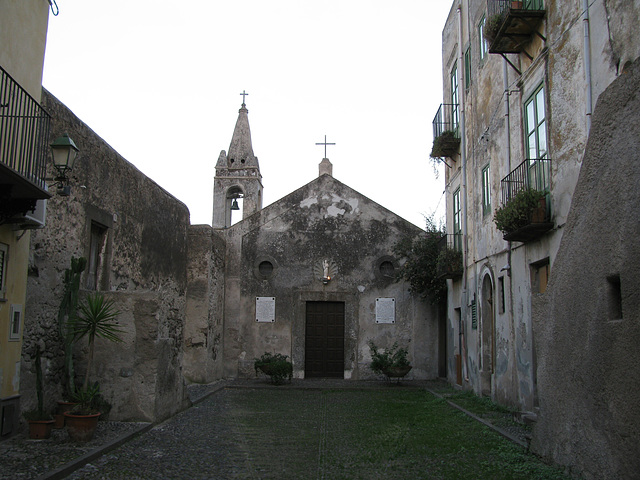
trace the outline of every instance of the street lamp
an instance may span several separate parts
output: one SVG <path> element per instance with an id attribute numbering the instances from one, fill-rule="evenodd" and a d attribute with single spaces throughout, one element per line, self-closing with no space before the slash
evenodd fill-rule
<path id="1" fill-rule="evenodd" d="M 72 188 L 64 183 L 68 182 L 67 171 L 71 171 L 77 156 L 79 150 L 67 133 L 64 133 L 64 135 L 56 139 L 50 146 L 52 150 L 54 165 L 57 172 L 55 179 L 58 188 L 57 193 L 62 196 L 68 196 Z"/>

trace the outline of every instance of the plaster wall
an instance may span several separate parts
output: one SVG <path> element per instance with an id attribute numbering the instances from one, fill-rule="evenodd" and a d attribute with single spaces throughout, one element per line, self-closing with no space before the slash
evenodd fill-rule
<path id="1" fill-rule="evenodd" d="M 222 238 L 208 225 L 196 225 L 189 228 L 188 241 L 189 260 L 188 265 L 188 280 L 186 306 L 186 316 L 188 320 L 185 326 L 184 341 L 184 376 L 191 383 L 209 383 L 222 377 L 222 334 L 224 289 L 224 259 L 226 246 Z"/>
<path id="2" fill-rule="evenodd" d="M 408 293 L 408 285 L 381 274 L 380 263 L 388 259 L 398 267 L 398 260 L 393 257 L 392 246 L 404 235 L 418 235 L 421 230 L 351 189 L 328 175 L 322 176 L 227 230 L 221 231 L 227 242 L 226 268 L 224 358 L 226 376 L 237 377 L 254 376 L 253 361 L 266 351 L 287 354 L 293 359 L 295 377 L 304 377 L 305 345 L 305 318 L 307 301 L 337 301 L 345 303 L 345 352 L 344 379 L 361 379 L 373 376 L 366 366 L 370 360 L 367 341 L 371 339 L 382 347 L 389 347 L 395 342 L 409 348 L 413 378 L 432 378 L 437 376 L 437 318 L 433 309 Z M 396 299 L 396 323 L 392 325 L 375 325 L 375 300 L 380 297 Z M 255 312 L 256 297 L 275 297 L 276 319 L 274 323 L 256 323 Z M 335 273 L 327 285 L 322 284 L 322 261 L 330 260 Z M 259 264 L 268 260 L 274 267 L 272 274 L 265 276 L 260 273 Z"/>
<path id="3" fill-rule="evenodd" d="M 540 401 L 540 415 L 533 431 L 532 450 L 570 468 L 587 479 L 608 478 L 635 478 L 640 470 L 640 458 L 637 453 L 640 442 L 640 350 L 636 347 L 640 341 L 640 318 L 637 299 L 640 294 L 637 279 L 640 273 L 637 212 L 640 205 L 640 131 L 639 124 L 640 100 L 637 93 L 640 88 L 640 59 L 628 66 L 600 97 L 595 111 L 590 135 L 574 197 L 548 289 L 544 295 L 534 296 L 532 304 L 538 364 L 537 376 Z"/>
<path id="4" fill-rule="evenodd" d="M 443 31 L 443 103 L 451 103 L 451 71 L 455 61 L 461 69 L 461 52 L 471 49 L 471 76 L 468 90 L 463 73 L 458 76 L 458 84 L 464 105 L 466 150 L 447 160 L 451 166 L 446 172 L 447 212 L 447 230 L 453 231 L 452 197 L 457 188 L 461 191 L 462 217 L 467 219 L 466 244 L 466 278 L 450 285 L 461 298 L 449 305 L 448 320 L 455 322 L 455 308 L 461 308 L 467 355 L 464 362 L 468 377 L 465 386 L 502 402 L 526 410 L 533 410 L 537 401 L 535 385 L 536 353 L 533 347 L 531 316 L 531 294 L 538 287 L 533 283 L 535 268 L 546 261 L 552 269 L 563 232 L 581 165 L 588 132 L 588 121 L 582 2 L 545 2 L 546 16 L 538 29 L 547 42 L 534 35 L 526 48 L 528 54 L 507 55 L 513 66 L 508 65 L 499 55 L 487 54 L 481 59 L 478 25 L 486 12 L 486 1 L 462 2 L 462 45 L 459 39 L 457 5 L 455 1 Z M 525 159 L 524 104 L 542 85 L 545 89 L 548 150 L 551 161 L 550 203 L 554 228 L 540 239 L 525 244 L 504 241 L 493 220 L 493 214 L 501 204 L 501 181 Z M 633 29 L 631 22 L 639 2 L 609 1 L 590 2 L 592 97 L 595 105 L 602 90 L 615 79 L 622 59 L 635 58 L 638 53 L 637 38 L 624 43 Z M 502 281 L 505 287 L 504 312 L 493 309 L 491 319 L 482 310 L 482 286 L 485 275 L 489 275 L 495 299 Z M 491 206 L 488 212 L 483 207 L 482 170 L 489 165 Z M 486 322 L 492 322 L 493 338 L 487 340 Z M 473 325 L 472 304 L 476 301 L 477 329 Z M 486 362 L 486 351 L 492 345 L 493 362 Z M 458 325 L 450 324 L 450 330 L 458 336 Z M 466 165 L 466 178 L 463 177 L 463 161 Z M 455 372 L 450 372 L 449 378 L 455 378 Z M 449 366 L 455 362 L 450 356 Z"/>
<path id="5" fill-rule="evenodd" d="M 100 227 L 100 241 L 95 243 L 97 247 L 95 275 L 86 270 L 81 279 L 82 295 L 93 289 L 112 294 L 126 327 L 135 327 L 135 338 L 128 332 L 126 345 L 105 345 L 96 355 L 94 363 L 104 370 L 92 372 L 92 379 L 98 380 L 106 397 L 113 405 L 113 419 L 160 420 L 182 409 L 188 403 L 181 369 L 187 281 L 187 234 L 189 215 L 187 208 L 125 160 L 45 89 L 42 104 L 52 116 L 51 139 L 66 131 L 81 150 L 69 182 L 73 191 L 69 197 L 54 195 L 48 202 L 46 227 L 32 234 L 22 367 L 26 409 L 34 404 L 34 369 L 31 356 L 33 342 L 40 342 L 44 348 L 46 402 L 50 404 L 60 399 L 65 378 L 62 371 L 63 349 L 58 333 L 57 316 L 62 296 L 64 271 L 70 266 L 71 257 L 90 257 L 92 225 Z M 83 372 L 86 353 L 80 343 L 76 351 L 76 365 L 79 376 Z M 126 352 L 122 359 L 113 353 Z M 116 381 L 114 371 L 123 378 Z"/>

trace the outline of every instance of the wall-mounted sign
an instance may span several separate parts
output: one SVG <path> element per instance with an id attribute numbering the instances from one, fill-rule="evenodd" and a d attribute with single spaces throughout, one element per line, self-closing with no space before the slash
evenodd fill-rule
<path id="1" fill-rule="evenodd" d="M 395 298 L 377 298 L 376 301 L 376 310 L 375 308 L 376 316 L 376 323 L 395 324 Z"/>
<path id="2" fill-rule="evenodd" d="M 256 297 L 256 322 L 267 322 L 271 323 L 275 322 L 275 297 Z"/>

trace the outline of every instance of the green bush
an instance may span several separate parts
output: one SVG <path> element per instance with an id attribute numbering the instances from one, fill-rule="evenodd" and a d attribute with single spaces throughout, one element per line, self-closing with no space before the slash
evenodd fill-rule
<path id="1" fill-rule="evenodd" d="M 270 376 L 273 384 L 278 385 L 285 383 L 285 380 L 291 381 L 293 368 L 291 362 L 287 360 L 289 356 L 277 353 L 273 354 L 266 351 L 260 358 L 254 360 L 254 367 L 257 377 L 258 371 L 262 371 L 266 375 Z"/>
<path id="2" fill-rule="evenodd" d="M 390 368 L 398 368 L 409 367 L 410 364 L 407 358 L 408 352 L 407 348 L 399 348 L 396 341 L 391 347 L 381 352 L 371 339 L 368 343 L 369 348 L 370 348 L 372 361 L 370 365 L 372 371 L 377 374 L 386 374 Z"/>
<path id="3" fill-rule="evenodd" d="M 545 197 L 545 193 L 534 189 L 524 189 L 519 192 L 503 206 L 496 210 L 494 217 L 494 221 L 498 230 L 507 233 L 513 232 L 531 223 L 533 211 L 540 206 L 540 200 Z"/>
<path id="4" fill-rule="evenodd" d="M 437 271 L 441 274 L 455 274 L 462 273 L 463 267 L 463 256 L 461 251 L 447 247 L 445 247 L 439 252 L 437 259 Z"/>
<path id="5" fill-rule="evenodd" d="M 433 158 L 442 157 L 451 157 L 457 150 L 460 143 L 460 140 L 454 131 L 448 130 L 443 132 L 438 136 L 434 140 L 431 154 L 429 155 Z"/>

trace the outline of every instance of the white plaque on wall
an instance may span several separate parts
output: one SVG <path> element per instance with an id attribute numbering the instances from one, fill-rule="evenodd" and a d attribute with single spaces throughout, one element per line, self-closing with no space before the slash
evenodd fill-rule
<path id="1" fill-rule="evenodd" d="M 376 323 L 380 324 L 382 323 L 391 324 L 395 324 L 395 298 L 376 298 Z"/>
<path id="2" fill-rule="evenodd" d="M 275 297 L 256 297 L 256 322 L 268 322 L 272 323 L 275 322 Z"/>

